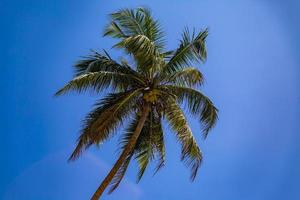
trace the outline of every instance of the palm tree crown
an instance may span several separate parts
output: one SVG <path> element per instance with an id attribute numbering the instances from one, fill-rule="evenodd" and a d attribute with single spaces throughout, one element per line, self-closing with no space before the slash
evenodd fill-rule
<path id="1" fill-rule="evenodd" d="M 198 119 L 202 126 L 202 131 L 204 139 L 217 121 L 217 110 L 209 98 L 197 89 L 203 84 L 203 74 L 192 64 L 205 61 L 207 56 L 205 42 L 208 33 L 207 29 L 199 32 L 191 32 L 186 28 L 183 32 L 178 49 L 169 51 L 165 50 L 164 34 L 158 21 L 153 18 L 149 10 L 144 8 L 122 9 L 110 15 L 111 21 L 105 28 L 104 36 L 109 36 L 118 40 L 114 47 L 125 51 L 131 61 L 122 60 L 118 62 L 112 59 L 106 51 L 100 52 L 94 51 L 75 65 L 76 72 L 74 78 L 55 94 L 58 95 L 64 94 L 70 91 L 82 92 L 88 90 L 93 90 L 100 93 L 105 89 L 110 89 L 110 93 L 95 104 L 94 109 L 87 115 L 76 147 L 69 160 L 77 159 L 83 150 L 94 144 L 101 144 L 111 137 L 126 120 L 127 127 L 122 135 L 120 144 L 122 153 L 110 172 L 95 193 L 92 199 L 98 199 L 106 187 L 111 184 L 110 192 L 117 188 L 123 177 L 131 159 L 136 159 L 139 164 L 138 181 L 142 177 L 149 162 L 155 159 L 160 160 L 156 170 L 164 166 L 165 157 L 164 133 L 161 122 L 165 120 L 171 127 L 181 145 L 181 159 L 191 168 L 191 181 L 195 178 L 202 159 L 202 155 L 190 128 L 184 112 L 181 107 L 183 103 L 187 105 L 187 110 Z"/>

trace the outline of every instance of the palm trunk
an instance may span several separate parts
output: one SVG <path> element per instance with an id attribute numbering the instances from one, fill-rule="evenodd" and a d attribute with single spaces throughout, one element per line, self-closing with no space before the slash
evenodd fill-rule
<path id="1" fill-rule="evenodd" d="M 101 195 L 112 180 L 115 175 L 129 154 L 133 149 L 139 136 L 142 129 L 146 120 L 150 110 L 150 106 L 148 105 L 143 108 L 141 118 L 140 118 L 134 133 L 133 134 L 125 148 L 113 167 L 109 173 L 102 182 L 101 184 L 93 195 L 91 199 L 92 200 L 96 200 L 100 199 Z"/>

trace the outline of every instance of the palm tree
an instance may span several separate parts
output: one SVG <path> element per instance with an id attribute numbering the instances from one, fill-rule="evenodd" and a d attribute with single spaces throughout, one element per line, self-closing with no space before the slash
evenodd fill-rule
<path id="1" fill-rule="evenodd" d="M 119 62 L 112 59 L 106 51 L 100 52 L 94 51 L 88 56 L 79 61 L 75 66 L 76 72 L 74 78 L 55 94 L 61 95 L 71 91 L 81 92 L 89 90 L 99 93 L 108 88 L 111 92 L 95 104 L 95 108 L 87 115 L 76 147 L 69 159 L 76 160 L 83 150 L 94 144 L 99 145 L 113 136 L 126 121 L 127 127 L 122 136 L 120 144 L 121 153 L 117 161 L 91 198 L 93 200 L 99 199 L 107 186 L 111 185 L 109 193 L 113 192 L 120 183 L 132 158 L 138 160 L 139 168 L 137 180 L 141 179 L 150 161 L 158 160 L 157 171 L 164 165 L 165 156 L 164 133 L 161 122 L 165 120 L 171 127 L 181 145 L 181 158 L 191 169 L 191 180 L 194 180 L 202 159 L 202 155 L 190 128 L 181 105 L 185 103 L 187 110 L 201 122 L 204 139 L 217 121 L 217 110 L 209 98 L 197 89 L 203 82 L 203 74 L 196 68 L 191 66 L 197 62 L 202 62 L 206 60 L 206 52 L 205 41 L 208 34 L 207 29 L 197 33 L 186 28 L 183 32 L 181 41 L 177 49 L 169 51 L 165 50 L 164 34 L 158 21 L 153 18 L 150 11 L 144 8 L 122 9 L 110 15 L 111 20 L 104 32 L 104 36 L 109 36 L 118 40 L 114 47 L 125 51 L 126 55 L 130 62 L 123 59 Z"/>

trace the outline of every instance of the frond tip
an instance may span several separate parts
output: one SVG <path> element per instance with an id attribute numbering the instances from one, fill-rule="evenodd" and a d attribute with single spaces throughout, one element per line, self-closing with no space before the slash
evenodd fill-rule
<path id="1" fill-rule="evenodd" d="M 186 28 L 183 33 L 181 41 L 179 47 L 176 51 L 174 51 L 173 55 L 165 66 L 164 71 L 169 72 L 167 73 L 175 72 L 185 66 L 189 66 L 195 61 L 200 61 L 204 62 L 205 61 L 207 57 L 206 44 L 206 39 L 208 35 L 208 29 L 201 31 L 197 34 L 196 34 L 194 30 L 191 36 L 190 30 Z"/>
<path id="2" fill-rule="evenodd" d="M 192 182 L 195 179 L 198 169 L 200 166 L 202 159 L 202 154 L 199 148 L 193 135 L 186 119 L 183 112 L 174 99 L 170 99 L 169 105 L 166 109 L 165 115 L 174 132 L 175 132 L 178 140 L 181 144 L 182 148 L 181 149 L 181 160 L 185 162 L 187 166 L 190 166 L 191 170 L 191 178 Z"/>

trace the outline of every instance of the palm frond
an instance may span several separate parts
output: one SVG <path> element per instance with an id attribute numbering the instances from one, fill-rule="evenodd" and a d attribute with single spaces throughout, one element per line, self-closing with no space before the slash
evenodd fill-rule
<path id="1" fill-rule="evenodd" d="M 199 86 L 202 84 L 204 79 L 202 73 L 197 69 L 192 67 L 188 67 L 178 71 L 171 75 L 167 76 L 166 81 L 166 83 L 173 84 L 181 86 L 189 86 L 187 87 Z"/>
<path id="2" fill-rule="evenodd" d="M 75 77 L 79 76 L 86 73 L 100 71 L 113 71 L 110 69 L 114 69 L 119 68 L 119 64 L 115 61 L 112 60 L 107 53 L 107 52 L 104 51 L 106 55 L 104 55 L 94 50 L 92 50 L 91 54 L 87 56 L 81 57 L 84 58 L 80 60 L 74 65 L 75 71 Z M 117 70 L 112 70 L 115 71 Z"/>
<path id="3" fill-rule="evenodd" d="M 144 35 L 136 35 L 134 36 L 130 36 L 116 44 L 114 47 L 121 48 L 125 49 L 127 53 L 133 55 L 134 58 L 137 64 L 138 71 L 143 72 L 149 72 L 150 68 L 156 67 L 156 64 L 163 59 L 161 58 L 158 50 L 154 43 L 146 36 Z"/>
<path id="4" fill-rule="evenodd" d="M 161 53 L 161 56 L 165 59 L 170 60 L 174 54 L 174 51 L 172 50 L 168 51 L 166 51 Z"/>
<path id="5" fill-rule="evenodd" d="M 196 35 L 194 30 L 192 34 L 188 31 L 190 30 L 186 28 L 183 33 L 181 41 L 179 47 L 174 53 L 164 68 L 164 72 L 169 73 L 171 73 L 181 69 L 186 66 L 190 66 L 194 61 L 205 61 L 207 56 L 205 41 L 207 36 L 208 36 L 208 29 L 201 31 L 197 34 Z"/>
<path id="6" fill-rule="evenodd" d="M 183 112 L 179 106 L 173 98 L 169 98 L 168 102 L 168 106 L 166 106 L 165 111 L 165 116 L 167 120 L 176 134 L 177 138 L 181 144 L 182 148 L 181 149 L 181 158 L 187 165 L 187 166 L 191 167 L 191 180 L 194 180 L 196 176 L 197 172 L 202 160 L 202 154 L 198 146 L 190 128 Z"/>
<path id="7" fill-rule="evenodd" d="M 191 88 L 172 85 L 165 85 L 167 86 L 163 86 L 166 90 L 175 96 L 176 96 L 179 103 L 183 103 L 186 99 L 186 102 L 191 113 L 198 117 L 199 117 L 201 123 L 203 128 L 203 132 L 204 138 L 206 138 L 209 132 L 215 125 L 217 121 L 218 117 L 218 110 L 214 105 L 210 99 L 199 91 L 195 90 Z"/>
<path id="8" fill-rule="evenodd" d="M 164 34 L 162 30 L 158 21 L 153 19 L 150 10 L 143 8 L 138 8 L 136 9 L 123 9 L 111 14 L 111 22 L 106 28 L 104 32 L 104 36 L 110 36 L 121 40 L 113 47 L 116 47 L 125 49 L 127 53 L 133 55 L 137 64 L 139 71 L 143 71 L 148 75 L 150 69 L 159 66 L 158 63 L 163 61 L 160 52 L 164 47 Z"/>
<path id="9" fill-rule="evenodd" d="M 146 121 L 138 139 L 133 152 L 136 160 L 138 161 L 139 167 L 139 171 L 137 177 L 137 181 L 140 181 L 149 163 L 154 159 L 158 157 L 159 162 L 156 168 L 156 172 L 164 165 L 165 157 L 165 149 L 163 137 L 163 132 L 161 124 L 161 116 L 156 112 L 152 109 Z M 122 150 L 126 145 L 130 139 L 136 127 L 138 120 L 138 115 L 135 120 L 131 123 L 127 130 L 126 134 L 122 138 L 120 144 Z"/>
<path id="10" fill-rule="evenodd" d="M 144 13 L 144 20 L 143 27 L 145 35 L 152 41 L 154 42 L 156 46 L 159 50 L 163 50 L 164 48 L 165 42 L 165 38 L 164 40 L 165 35 L 159 22 L 159 21 L 154 19 L 150 10 L 149 9 L 140 7 L 140 8 L 136 9 L 140 12 Z"/>
<path id="11" fill-rule="evenodd" d="M 158 158 L 158 163 L 155 169 L 154 175 L 155 174 L 165 165 L 165 148 L 164 135 L 162 127 L 162 120 L 160 115 L 159 119 L 156 119 L 154 123 L 152 131 L 155 134 L 152 134 L 152 139 L 156 154 L 157 160 Z"/>
<path id="12" fill-rule="evenodd" d="M 112 21 L 105 27 L 104 31 L 104 34 L 102 35 L 107 36 L 111 36 L 112 38 L 123 39 L 128 37 L 130 36 L 126 35 L 118 24 L 117 22 L 113 21 Z"/>
<path id="13" fill-rule="evenodd" d="M 110 194 L 118 187 L 122 180 L 125 174 L 131 159 L 133 155 L 133 153 L 130 153 L 127 157 L 123 164 L 121 166 L 116 173 L 113 178 L 110 184 L 111 186 L 108 193 Z"/>
<path id="14" fill-rule="evenodd" d="M 92 91 L 97 93 L 111 91 L 108 95 L 98 101 L 83 122 L 82 128 L 75 149 L 68 160 L 76 160 L 83 151 L 92 145 L 100 145 L 114 135 L 124 122 L 130 122 L 125 132 L 121 137 L 120 145 L 121 153 L 118 160 L 93 195 L 92 199 L 99 199 L 110 183 L 109 193 L 113 192 L 119 185 L 125 174 L 131 159 L 136 159 L 139 169 L 137 176 L 137 182 L 141 180 L 147 168 L 152 161 L 158 161 L 154 174 L 165 165 L 165 152 L 164 135 L 162 125 L 164 118 L 168 122 L 181 145 L 181 159 L 191 170 L 191 180 L 194 180 L 202 160 L 202 154 L 193 135 L 181 106 L 186 105 L 190 113 L 197 117 L 201 123 L 204 139 L 216 123 L 218 111 L 210 99 L 196 89 L 203 84 L 203 75 L 197 68 L 191 67 L 197 62 L 204 62 L 207 56 L 206 47 L 207 29 L 197 32 L 184 29 L 178 48 L 170 51 L 165 49 L 164 33 L 159 23 L 147 8 L 138 8 L 134 9 L 122 9 L 111 14 L 109 24 L 105 27 L 104 36 L 109 36 L 117 40 L 113 47 L 123 50 L 130 62 L 120 59 L 116 61 L 104 50 L 100 52 L 94 51 L 75 64 L 75 77 L 55 94 L 60 95 L 73 91 L 77 92 Z"/>
<path id="15" fill-rule="evenodd" d="M 165 158 L 165 152 L 164 139 L 161 121 L 161 117 L 159 113 L 158 114 L 154 108 L 153 108 L 143 128 L 142 133 L 138 139 L 138 142 L 135 149 L 135 159 L 138 161 L 139 165 L 139 172 L 137 177 L 137 181 L 140 181 L 148 165 L 152 160 L 157 159 L 159 161 L 155 171 L 155 173 L 162 167 L 164 166 Z"/>
<path id="16" fill-rule="evenodd" d="M 112 87 L 113 90 L 118 89 L 124 90 L 134 88 L 132 87 L 137 87 L 140 85 L 144 84 L 142 81 L 133 75 L 129 74 L 119 73 L 121 72 L 96 71 L 98 72 L 91 72 L 83 74 L 75 78 L 68 83 L 55 94 L 57 96 L 62 95 L 68 92 L 72 91 L 76 91 L 80 93 L 85 91 L 89 89 L 91 89 L 97 92 L 102 92 L 100 91 L 106 88 L 111 87 Z"/>
<path id="17" fill-rule="evenodd" d="M 162 49 L 164 45 L 164 34 L 158 21 L 158 20 L 153 19 L 150 9 L 140 7 L 136 9 L 122 9 L 110 15 L 111 21 L 105 29 L 104 32 L 104 36 L 110 36 L 114 38 L 123 39 L 131 36 L 142 35 L 146 36 L 150 40 L 155 43 L 157 48 Z"/>
<path id="18" fill-rule="evenodd" d="M 76 72 L 74 77 L 77 77 L 84 74 L 92 72 L 104 71 L 111 72 L 118 72 L 126 74 L 131 74 L 129 75 L 134 76 L 141 81 L 144 78 L 127 64 L 126 65 L 122 63 L 121 64 L 111 58 L 111 56 L 104 49 L 103 52 L 105 53 L 100 53 L 94 50 L 93 49 L 92 54 L 88 55 L 90 56 L 83 57 L 83 59 L 77 62 L 74 67 Z"/>
<path id="19" fill-rule="evenodd" d="M 70 157 L 70 160 L 75 160 L 79 156 L 83 149 L 88 147 L 92 144 L 99 144 L 109 138 L 122 123 L 124 119 L 132 113 L 135 109 L 136 103 L 138 98 L 141 94 L 141 90 L 141 89 L 124 92 L 111 94 L 108 95 L 95 105 L 95 109 L 90 112 L 87 116 L 84 122 L 83 128 L 79 137 L 77 146 L 74 151 Z"/>

